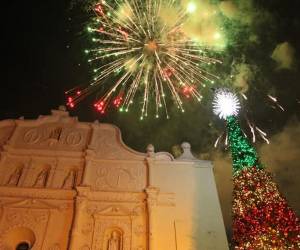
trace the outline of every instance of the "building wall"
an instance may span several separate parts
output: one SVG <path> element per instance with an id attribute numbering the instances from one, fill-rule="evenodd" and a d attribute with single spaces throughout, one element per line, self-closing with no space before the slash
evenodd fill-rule
<path id="1" fill-rule="evenodd" d="M 227 249 L 226 237 L 224 229 L 223 221 L 212 170 L 211 162 L 203 161 L 198 161 L 182 162 L 178 161 L 161 163 L 163 162 L 149 161 L 150 168 L 151 180 L 150 185 L 157 189 L 157 201 L 153 208 L 153 249 L 191 250 L 202 249 L 208 250 L 213 249 Z"/>
<path id="2" fill-rule="evenodd" d="M 145 154 L 134 151 L 123 144 L 119 131 L 116 127 L 107 124 L 79 122 L 61 107 L 48 116 L 41 116 L 36 120 L 8 120 L 0 122 L 0 249 L 13 250 L 21 242 L 26 242 L 32 245 L 34 250 L 148 250 L 189 250 L 228 249 L 223 222 L 211 166 L 209 162 L 200 161 L 194 158 L 189 151 L 188 144 L 184 144 L 184 154 L 177 160 L 167 153 L 155 153 L 153 147 L 149 146 Z"/>

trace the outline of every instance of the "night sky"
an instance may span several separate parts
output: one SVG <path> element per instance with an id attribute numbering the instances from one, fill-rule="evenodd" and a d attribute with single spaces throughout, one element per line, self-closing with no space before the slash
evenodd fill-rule
<path id="1" fill-rule="evenodd" d="M 235 75 L 236 86 L 242 88 L 247 87 L 249 113 L 258 126 L 267 132 L 271 141 L 271 146 L 259 142 L 256 146 L 266 166 L 273 172 L 283 192 L 299 214 L 300 209 L 299 190 L 300 134 L 299 113 L 300 103 L 300 31 L 299 0 L 284 1 L 280 0 L 232 1 L 239 4 L 239 12 L 234 18 L 234 25 L 228 21 L 225 25 L 228 30 L 228 46 L 221 55 L 224 65 L 217 74 L 227 83 L 231 74 Z M 89 45 L 86 34 L 83 29 L 89 15 L 78 5 L 71 9 L 70 1 L 58 0 L 43 0 L 41 1 L 6 1 L 2 6 L 1 24 L 2 28 L 2 59 L 0 119 L 17 118 L 23 116 L 27 119 L 35 119 L 41 114 L 49 114 L 51 110 L 65 103 L 64 91 L 77 85 L 88 84 L 91 78 L 90 70 L 84 51 Z M 227 227 L 229 227 L 231 186 L 230 181 L 230 167 L 227 154 L 222 148 L 217 150 L 212 147 L 217 137 L 224 129 L 224 123 L 211 114 L 211 97 L 207 96 L 201 105 L 191 102 L 186 104 L 186 112 L 183 114 L 171 109 L 171 119 L 149 119 L 142 122 L 138 119 L 139 115 L 134 112 L 125 115 L 114 111 L 103 117 L 92 110 L 92 97 L 81 103 L 78 108 L 71 111 L 71 115 L 78 116 L 80 121 L 98 121 L 112 123 L 120 127 L 125 143 L 136 150 L 144 151 L 148 143 L 153 143 L 157 150 L 172 151 L 172 146 L 177 145 L 184 141 L 189 141 L 192 145 L 195 155 L 214 160 L 216 167 L 216 175 Z M 271 103 L 266 98 L 267 93 L 276 96 L 286 111 L 271 108 Z"/>

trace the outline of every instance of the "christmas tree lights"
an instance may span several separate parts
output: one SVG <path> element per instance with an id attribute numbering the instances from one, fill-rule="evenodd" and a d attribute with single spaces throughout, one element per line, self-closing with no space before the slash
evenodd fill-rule
<path id="1" fill-rule="evenodd" d="M 259 161 L 256 151 L 252 146 L 249 141 L 244 135 L 235 116 L 230 116 L 226 118 L 227 124 L 227 128 L 229 141 L 231 149 L 231 152 L 233 164 L 233 168 L 234 174 L 238 174 L 237 173 L 245 168 L 256 166 L 257 168 L 261 168 L 262 167 Z"/>
<path id="2" fill-rule="evenodd" d="M 300 249 L 300 229 L 299 220 L 293 210 L 289 207 L 287 202 L 279 191 L 277 186 L 272 179 L 271 174 L 262 169 L 255 167 L 250 167 L 242 170 L 233 179 L 234 186 L 233 197 L 233 206 L 232 210 L 233 216 L 233 242 L 235 249 L 242 250 L 246 249 L 261 250 L 267 250 L 271 249 L 284 250 L 289 249 L 293 250 Z"/>
<path id="3" fill-rule="evenodd" d="M 282 250 L 289 249 L 293 250 L 300 249 L 300 226 L 299 219 L 294 212 L 278 189 L 272 178 L 271 174 L 267 172 L 259 161 L 257 153 L 243 133 L 237 120 L 236 116 L 240 107 L 237 96 L 225 89 L 217 90 L 213 103 L 215 113 L 221 118 L 226 119 L 229 140 L 233 164 L 233 181 L 234 185 L 233 190 L 233 239 L 234 249 L 239 250 Z"/>

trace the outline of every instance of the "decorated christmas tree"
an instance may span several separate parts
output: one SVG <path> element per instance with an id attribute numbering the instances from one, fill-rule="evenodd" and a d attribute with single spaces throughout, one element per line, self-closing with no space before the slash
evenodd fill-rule
<path id="1" fill-rule="evenodd" d="M 214 102 L 214 112 L 227 121 L 227 129 L 233 164 L 233 206 L 232 210 L 233 216 L 233 244 L 236 249 L 267 250 L 275 249 L 279 250 L 290 249 L 300 249 L 300 226 L 299 219 L 296 215 L 283 196 L 279 191 L 277 186 L 273 180 L 271 174 L 267 172 L 259 160 L 255 149 L 250 143 L 242 131 L 236 117 L 240 108 L 238 98 L 232 93 L 227 90 L 217 90 Z"/>

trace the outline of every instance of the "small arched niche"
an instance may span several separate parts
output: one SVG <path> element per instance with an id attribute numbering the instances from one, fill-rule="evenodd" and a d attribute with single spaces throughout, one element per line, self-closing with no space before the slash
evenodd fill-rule
<path id="1" fill-rule="evenodd" d="M 4 244 L 7 249 L 18 250 L 29 250 L 33 247 L 36 240 L 35 234 L 34 233 L 31 229 L 24 227 L 18 227 L 20 228 L 16 228 L 12 229 L 4 235 L 3 240 Z"/>
<path id="2" fill-rule="evenodd" d="M 117 227 L 112 227 L 105 230 L 104 238 L 103 247 L 104 250 L 123 250 L 123 244 L 124 234 L 123 230 Z"/>

